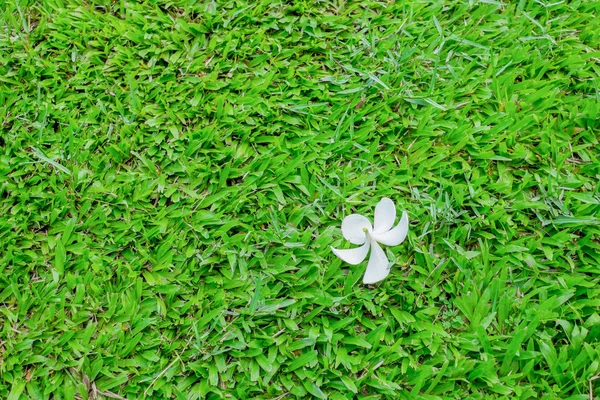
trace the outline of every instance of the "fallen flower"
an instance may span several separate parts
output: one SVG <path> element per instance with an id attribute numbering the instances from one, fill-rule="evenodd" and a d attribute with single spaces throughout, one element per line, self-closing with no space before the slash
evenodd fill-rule
<path id="1" fill-rule="evenodd" d="M 371 248 L 371 254 L 363 280 L 363 284 L 374 284 L 386 278 L 390 271 L 388 259 L 380 244 L 391 246 L 400 245 L 405 239 L 408 232 L 408 220 L 407 213 L 403 212 L 401 220 L 397 226 L 393 227 L 396 215 L 394 203 L 388 198 L 383 198 L 375 207 L 374 228 L 368 218 L 358 214 L 348 215 L 342 222 L 342 235 L 353 244 L 362 245 L 361 247 L 345 250 L 332 248 L 333 253 L 347 263 L 354 265 L 361 263 L 366 257 Z"/>

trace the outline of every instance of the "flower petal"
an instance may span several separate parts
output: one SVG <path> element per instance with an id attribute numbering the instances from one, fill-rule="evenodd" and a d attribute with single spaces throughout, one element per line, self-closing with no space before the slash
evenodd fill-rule
<path id="1" fill-rule="evenodd" d="M 366 241 L 361 247 L 343 250 L 341 249 L 336 249 L 332 247 L 331 248 L 334 254 L 344 261 L 350 264 L 355 265 L 359 264 L 365 259 L 371 245 L 371 241 Z"/>
<path id="2" fill-rule="evenodd" d="M 386 278 L 391 270 L 388 268 L 389 262 L 384 251 L 377 242 L 371 240 L 371 254 L 363 280 L 363 284 L 373 284 L 382 280 Z"/>
<path id="3" fill-rule="evenodd" d="M 367 238 L 366 233 L 363 229 L 367 229 L 368 233 L 372 231 L 372 227 L 370 221 L 365 217 L 361 215 L 355 214 L 351 214 L 344 218 L 342 222 L 342 230 L 343 236 L 353 244 L 364 244 Z"/>
<path id="4" fill-rule="evenodd" d="M 403 212 L 402 218 L 397 226 L 390 230 L 386 232 L 371 235 L 375 241 L 388 246 L 393 246 L 398 245 L 404 241 L 407 235 L 408 231 L 408 220 L 407 213 Z"/>
<path id="5" fill-rule="evenodd" d="M 373 233 L 381 233 L 389 231 L 393 226 L 395 221 L 396 213 L 395 206 L 392 200 L 384 197 L 377 205 L 375 209 L 374 224 L 374 228 Z"/>

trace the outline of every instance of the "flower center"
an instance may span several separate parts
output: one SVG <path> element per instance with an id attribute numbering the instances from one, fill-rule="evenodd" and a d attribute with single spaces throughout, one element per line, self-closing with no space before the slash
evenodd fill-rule
<path id="1" fill-rule="evenodd" d="M 368 241 L 369 239 L 370 241 L 370 236 L 369 231 L 367 227 L 365 227 L 362 229 L 365 234 L 365 235 Z"/>

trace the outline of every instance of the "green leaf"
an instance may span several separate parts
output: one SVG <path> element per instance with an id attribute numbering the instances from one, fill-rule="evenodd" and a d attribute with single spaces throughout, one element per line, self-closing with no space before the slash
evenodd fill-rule
<path id="1" fill-rule="evenodd" d="M 288 371 L 293 371 L 299 368 L 303 367 L 316 360 L 318 355 L 317 351 L 315 350 L 311 350 L 309 351 L 304 353 L 298 357 L 293 360 L 289 365 L 288 367 Z"/>
<path id="2" fill-rule="evenodd" d="M 55 250 L 54 267 L 58 273 L 62 274 L 64 271 L 65 264 L 66 258 L 66 251 L 64 246 L 61 240 L 58 240 L 56 244 Z"/>
<path id="3" fill-rule="evenodd" d="M 303 384 L 307 391 L 315 397 L 321 399 L 326 399 L 327 397 L 317 385 L 313 382 L 309 382 L 303 381 Z"/>
<path id="4" fill-rule="evenodd" d="M 346 387 L 347 389 L 356 394 L 357 392 L 358 394 L 358 389 L 353 380 L 350 378 L 346 376 L 341 376 L 340 378 Z"/>

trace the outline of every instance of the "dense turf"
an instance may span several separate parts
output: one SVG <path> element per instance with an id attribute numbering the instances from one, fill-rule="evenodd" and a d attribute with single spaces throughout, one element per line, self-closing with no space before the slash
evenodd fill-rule
<path id="1" fill-rule="evenodd" d="M 564 1 L 348 2 L 208 1 L 201 5 L 192 0 L 98 1 L 83 5 L 77 0 L 11 0 L 3 8 L 0 48 L 0 399 L 130 398 L 301 398 L 358 399 L 471 398 L 600 398 L 600 219 L 600 4 L 596 1 Z M 360 284 L 366 262 L 353 268 L 333 256 L 329 246 L 350 247 L 339 232 L 342 218 L 352 212 L 369 215 L 382 196 L 389 197 L 410 214 L 411 230 L 406 243 L 386 250 L 394 265 L 389 278 L 374 288 Z"/>

